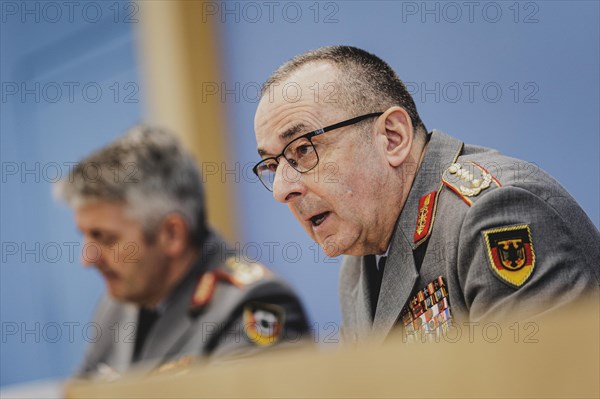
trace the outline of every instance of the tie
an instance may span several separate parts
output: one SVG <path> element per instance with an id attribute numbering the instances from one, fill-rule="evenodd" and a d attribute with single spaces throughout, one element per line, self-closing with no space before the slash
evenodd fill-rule
<path id="1" fill-rule="evenodd" d="M 145 341 L 151 329 L 155 323 L 159 316 L 158 311 L 151 309 L 141 308 L 139 312 L 136 337 L 133 355 L 132 358 L 132 363 L 139 361 Z"/>

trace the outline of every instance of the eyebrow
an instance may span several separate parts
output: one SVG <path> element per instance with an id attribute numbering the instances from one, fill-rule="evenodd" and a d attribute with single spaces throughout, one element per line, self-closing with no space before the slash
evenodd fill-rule
<path id="1" fill-rule="evenodd" d="M 306 129 L 306 125 L 302 123 L 299 123 L 289 128 L 285 131 L 279 135 L 280 140 L 284 140 L 288 139 L 305 130 Z"/>
<path id="2" fill-rule="evenodd" d="M 299 123 L 287 129 L 278 136 L 281 141 L 285 141 L 301 132 L 303 132 L 307 128 L 305 124 L 301 123 Z M 259 148 L 257 153 L 261 156 L 267 155 L 271 155 L 266 151 L 264 150 Z"/>

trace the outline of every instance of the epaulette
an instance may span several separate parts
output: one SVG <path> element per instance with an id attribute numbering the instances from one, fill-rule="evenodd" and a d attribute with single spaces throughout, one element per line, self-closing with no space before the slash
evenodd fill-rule
<path id="1" fill-rule="evenodd" d="M 251 263 L 238 260 L 234 257 L 229 257 L 221 266 L 213 270 L 203 273 L 199 278 L 193 293 L 191 306 L 189 312 L 193 317 L 203 312 L 212 299 L 218 280 L 227 283 L 241 289 L 254 283 L 272 274 L 266 267 L 258 263 Z"/>
<path id="2" fill-rule="evenodd" d="M 464 202 L 470 206 L 473 204 L 473 198 L 479 196 L 481 192 L 485 190 L 489 191 L 492 187 L 501 187 L 500 182 L 485 169 L 477 163 L 470 161 L 463 161 L 465 162 L 451 164 L 442 174 L 442 180 L 443 184 L 456 193 Z"/>

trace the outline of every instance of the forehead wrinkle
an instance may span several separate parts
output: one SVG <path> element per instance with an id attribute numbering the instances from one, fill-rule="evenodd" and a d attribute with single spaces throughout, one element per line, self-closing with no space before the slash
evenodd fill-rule
<path id="1" fill-rule="evenodd" d="M 307 125 L 303 123 L 298 123 L 287 129 L 283 132 L 279 134 L 279 140 L 284 141 L 284 142 L 288 140 L 292 137 L 297 135 L 307 129 Z M 258 154 L 261 156 L 270 155 L 274 155 L 265 150 L 261 148 L 258 148 Z"/>
<path id="2" fill-rule="evenodd" d="M 289 102 L 278 99 L 274 101 L 267 101 L 268 96 L 263 96 L 257 110 L 254 121 L 255 125 L 255 131 L 257 138 L 257 151 L 260 157 L 271 157 L 277 155 L 266 148 L 272 146 L 266 142 L 274 138 L 282 143 L 287 144 L 293 136 L 316 129 L 323 125 L 322 117 L 323 107 L 317 107 L 311 97 L 301 99 L 296 103 L 290 104 Z M 304 119 L 304 122 L 299 122 L 294 123 L 293 119 Z M 290 126 L 290 122 L 295 124 L 284 130 L 285 126 Z M 269 132 L 277 132 L 282 129 L 280 134 Z"/>

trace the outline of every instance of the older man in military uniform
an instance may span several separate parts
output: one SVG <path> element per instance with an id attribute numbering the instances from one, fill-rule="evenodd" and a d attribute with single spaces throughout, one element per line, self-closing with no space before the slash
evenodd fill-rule
<path id="1" fill-rule="evenodd" d="M 527 164 L 492 150 L 466 144 L 439 131 L 428 133 L 404 84 L 384 61 L 360 49 L 338 45 L 304 53 L 281 66 L 265 83 L 255 118 L 255 131 L 260 161 L 253 170 L 278 201 L 286 204 L 308 233 L 331 256 L 346 254 L 339 279 L 344 338 L 352 342 L 385 338 L 393 326 L 400 324 L 408 337 L 424 337 L 446 331 L 452 318 L 472 321 L 510 318 L 518 320 L 559 308 L 587 294 L 599 296 L 600 233 L 570 195 L 555 180 L 537 168 L 525 177 L 517 172 Z M 290 102 L 280 88 L 292 83 L 301 89 L 299 97 Z"/>
<path id="2" fill-rule="evenodd" d="M 201 178 L 195 163 L 172 134 L 152 127 L 137 126 L 114 142 L 80 162 L 65 180 L 60 182 L 56 191 L 74 210 L 77 224 L 85 239 L 83 258 L 85 264 L 95 266 L 104 278 L 108 292 L 99 304 L 94 321 L 101 329 L 100 339 L 89 347 L 78 376 L 103 376 L 109 378 L 124 372 L 133 365 L 145 369 L 152 369 L 170 362 L 184 363 L 193 357 L 225 358 L 244 355 L 281 342 L 300 342 L 307 334 L 307 321 L 298 299 L 291 289 L 260 264 L 246 262 L 206 226 Z"/>

